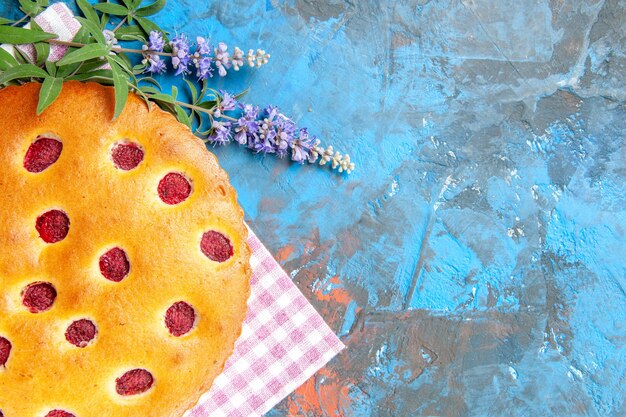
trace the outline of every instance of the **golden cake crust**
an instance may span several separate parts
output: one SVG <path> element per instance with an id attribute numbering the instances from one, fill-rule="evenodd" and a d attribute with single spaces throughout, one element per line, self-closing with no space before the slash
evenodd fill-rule
<path id="1" fill-rule="evenodd" d="M 243 214 L 225 172 L 219 168 L 217 160 L 188 129 L 154 104 L 150 110 L 138 96 L 131 95 L 123 113 L 113 122 L 114 94 L 112 88 L 93 83 L 66 82 L 58 99 L 39 117 L 36 112 L 40 84 L 34 83 L 0 90 L 0 246 L 0 336 L 12 343 L 6 366 L 0 366 L 0 409 L 5 417 L 44 417 L 52 410 L 63 410 L 79 417 L 180 417 L 206 392 L 232 352 L 246 312 L 251 272 Z M 23 160 L 30 145 L 40 136 L 56 138 L 64 144 L 59 159 L 40 173 L 27 172 Z M 35 226 L 38 217 L 52 208 L 66 212 L 70 222 L 68 236 L 56 243 L 44 243 Z M 157 191 L 160 180 L 170 172 L 183 173 L 192 183 L 192 194 L 180 204 L 164 204 Z M 167 308 L 182 300 L 194 308 L 196 315 L 195 328 L 181 337 L 172 336 L 164 322 Z M 23 291 L 31 282 L 51 282 L 58 294 L 51 309 L 33 314 L 23 304 Z M 131 270 L 121 282 L 105 279 L 99 267 L 100 256 L 113 247 L 124 248 Z M 131 369 L 147 369 L 155 380 L 150 390 L 138 395 L 119 395 L 115 381 Z M 212 261 L 199 246 L 204 232 L 215 230 L 230 238 L 234 255 L 224 262 Z M 117 168 L 110 157 L 115 142 L 136 142 L 144 151 L 143 161 L 128 172 Z M 97 326 L 97 336 L 84 349 L 70 344 L 64 335 L 69 325 L 79 319 L 89 319 Z"/>

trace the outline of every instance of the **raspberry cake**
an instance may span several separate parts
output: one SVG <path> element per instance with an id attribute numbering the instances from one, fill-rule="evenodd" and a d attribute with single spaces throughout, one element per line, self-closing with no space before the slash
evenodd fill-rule
<path id="1" fill-rule="evenodd" d="M 155 105 L 150 111 L 140 98 L 131 95 L 123 114 L 113 122 L 114 94 L 111 88 L 92 83 L 67 82 L 58 100 L 40 116 L 35 115 L 40 85 L 35 83 L 0 90 L 0 225 L 0 417 L 180 417 L 207 391 L 232 351 L 245 315 L 251 272 L 243 214 L 226 174 L 219 167 L 216 159 L 188 129 Z"/>

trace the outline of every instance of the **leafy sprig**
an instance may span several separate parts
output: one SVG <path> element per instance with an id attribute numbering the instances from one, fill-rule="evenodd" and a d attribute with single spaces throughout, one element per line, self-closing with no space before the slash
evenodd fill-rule
<path id="1" fill-rule="evenodd" d="M 85 0 L 75 0 L 82 17 L 75 17 L 82 26 L 71 41 L 59 40 L 57 35 L 43 31 L 33 18 L 48 7 L 48 0 L 19 0 L 20 9 L 25 15 L 17 21 L 0 17 L 0 43 L 18 45 L 12 54 L 0 48 L 0 86 L 17 85 L 31 81 L 41 82 L 37 114 L 41 114 L 61 93 L 64 80 L 90 81 L 113 86 L 115 93 L 114 119 L 121 115 L 131 91 L 143 98 L 148 106 L 154 103 L 174 116 L 206 141 L 215 144 L 225 144 L 232 139 L 256 152 L 276 154 L 281 157 L 291 154 L 291 159 L 301 163 L 329 164 L 340 172 L 350 172 L 355 168 L 348 155 L 342 155 L 331 147 L 323 148 L 315 137 L 309 135 L 306 129 L 297 130 L 294 123 L 274 107 L 269 106 L 261 111 L 256 107 L 238 102 L 245 92 L 235 95 L 210 88 L 208 81 L 213 75 L 214 68 L 223 77 L 231 67 L 237 72 L 246 63 L 251 67 L 259 67 L 267 63 L 270 56 L 263 49 L 249 50 L 247 54 L 237 47 L 232 54 L 223 42 L 214 47 L 201 37 L 196 38 L 194 53 L 186 36 L 178 35 L 170 40 L 166 32 L 148 18 L 165 7 L 166 0 L 158 0 L 145 4 L 140 0 L 128 0 L 100 2 L 92 5 Z M 179 100 L 176 86 L 167 95 L 151 74 L 166 71 L 168 62 L 179 75 L 183 75 L 191 101 Z M 51 45 L 60 45 L 69 48 L 64 56 L 55 63 L 49 59 Z M 144 45 L 140 50 L 121 44 L 128 41 L 137 41 Z M 34 47 L 34 56 L 29 56 L 20 46 L 29 43 Z M 188 77 L 192 72 L 189 67 L 195 68 L 196 82 Z M 28 21 L 30 28 L 18 27 Z"/>

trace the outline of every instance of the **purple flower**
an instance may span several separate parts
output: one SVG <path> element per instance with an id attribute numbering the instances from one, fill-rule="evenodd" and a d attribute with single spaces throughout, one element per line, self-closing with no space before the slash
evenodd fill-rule
<path id="1" fill-rule="evenodd" d="M 197 47 L 195 52 L 201 55 L 206 55 L 210 54 L 211 50 L 211 47 L 209 43 L 208 44 L 208 39 L 198 36 L 196 40 Z"/>
<path id="2" fill-rule="evenodd" d="M 230 141 L 231 129 L 231 123 L 229 122 L 214 121 L 212 127 L 212 133 L 209 135 L 208 140 L 216 144 L 221 145 L 228 143 Z"/>
<path id="3" fill-rule="evenodd" d="M 231 62 L 233 67 L 235 71 L 239 71 L 240 67 L 244 66 L 243 65 L 243 52 L 240 48 L 236 47 L 235 47 L 233 55 L 231 58 Z"/>
<path id="4" fill-rule="evenodd" d="M 292 154 L 291 159 L 296 162 L 303 164 L 310 156 L 310 153 L 313 146 L 313 142 L 315 141 L 315 136 L 309 138 L 308 132 L 306 128 L 300 129 L 298 138 L 291 142 Z"/>
<path id="5" fill-rule="evenodd" d="M 263 117 L 268 119 L 273 121 L 274 117 L 278 114 L 278 109 L 277 107 L 272 105 L 268 105 L 263 111 Z"/>
<path id="6" fill-rule="evenodd" d="M 170 42 L 170 46 L 172 47 L 172 51 L 174 55 L 172 59 L 172 64 L 174 69 L 176 69 L 175 75 L 187 74 L 190 72 L 188 68 L 191 59 L 189 49 L 190 51 L 190 47 L 186 35 L 182 34 L 173 38 Z"/>
<path id="7" fill-rule="evenodd" d="M 118 41 L 114 32 L 110 30 L 103 30 L 102 32 L 105 38 L 105 41 L 108 46 L 110 46 L 118 44 Z"/>
<path id="8" fill-rule="evenodd" d="M 239 105 L 243 112 L 246 118 L 256 119 L 257 118 L 259 113 L 259 109 L 257 106 L 253 106 L 249 104 L 241 104 Z"/>
<path id="9" fill-rule="evenodd" d="M 230 55 L 227 51 L 227 46 L 224 42 L 220 42 L 217 48 L 214 49 L 215 55 L 215 64 L 218 69 L 219 75 L 223 77 L 226 76 L 227 72 L 226 69 L 229 69 L 231 66 L 230 59 Z"/>
<path id="10" fill-rule="evenodd" d="M 236 102 L 233 96 L 223 90 L 219 90 L 222 95 L 222 99 L 219 105 L 214 114 L 217 118 L 221 117 L 223 112 L 233 110 L 235 109 Z"/>
<path id="11" fill-rule="evenodd" d="M 151 31 L 149 35 L 149 39 L 148 48 L 152 51 L 162 52 L 165 44 L 162 33 L 158 31 Z"/>
<path id="12" fill-rule="evenodd" d="M 263 145 L 262 150 L 258 150 L 256 146 L 255 147 L 256 151 L 271 152 L 267 148 L 268 145 L 272 148 L 271 153 L 275 152 L 274 148 L 275 144 L 274 140 L 276 136 L 275 123 L 275 117 L 278 110 L 274 107 L 269 106 L 264 110 L 263 115 L 265 117 L 258 121 L 259 131 L 259 136 L 260 140 Z"/>
<path id="13" fill-rule="evenodd" d="M 149 63 L 149 65 L 146 71 L 154 74 L 158 74 L 162 73 L 166 71 L 166 65 L 164 61 L 162 61 L 158 55 L 150 55 L 147 59 L 147 63 Z"/>
<path id="14" fill-rule="evenodd" d="M 258 108 L 248 104 L 239 106 L 243 109 L 243 115 L 235 123 L 235 139 L 239 144 L 243 145 L 247 144 L 249 148 L 254 149 L 255 143 L 259 140 L 257 133 L 260 130 L 257 122 L 258 112 Z"/>
<path id="15" fill-rule="evenodd" d="M 275 125 L 277 130 L 276 132 L 275 141 L 276 152 L 281 158 L 287 155 L 290 146 L 294 139 L 296 126 L 291 120 L 282 114 L 278 114 Z"/>
<path id="16" fill-rule="evenodd" d="M 255 142 L 252 149 L 253 149 L 258 153 L 275 153 L 275 149 L 273 145 L 267 137 L 265 137 Z"/>
<path id="17" fill-rule="evenodd" d="M 203 80 L 209 77 L 213 77 L 213 67 L 211 66 L 212 60 L 208 57 L 205 57 L 195 60 L 197 70 L 196 74 L 199 80 Z"/>

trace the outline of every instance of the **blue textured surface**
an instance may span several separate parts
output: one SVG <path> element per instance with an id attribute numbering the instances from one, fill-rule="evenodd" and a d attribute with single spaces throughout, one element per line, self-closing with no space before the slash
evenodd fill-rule
<path id="1" fill-rule="evenodd" d="M 626 106 L 626 3 L 614 1 L 328 1 L 300 0 L 255 2 L 229 1 L 202 7 L 200 2 L 171 3 L 162 23 L 170 29 L 205 34 L 243 48 L 261 46 L 273 55 L 269 67 L 224 80 L 226 89 L 252 88 L 247 100 L 256 104 L 272 103 L 356 161 L 357 171 L 345 179 L 318 168 L 290 166 L 287 162 L 252 155 L 235 146 L 215 150 L 238 191 L 251 225 L 349 347 L 342 355 L 269 415 L 334 416 L 626 416 L 626 326 L 626 186 Z"/>
<path id="2" fill-rule="evenodd" d="M 349 152 L 358 168 L 350 177 L 336 176 L 323 169 L 295 166 L 275 158 L 253 155 L 235 145 L 214 149 L 237 190 L 252 227 L 349 348 L 268 415 L 273 416 L 626 416 L 626 331 L 626 149 L 626 5 L 623 1 L 581 0 L 346 1 L 342 0 L 244 1 L 205 2 L 188 0 L 170 3 L 156 18 L 164 28 L 224 41 L 245 50 L 259 46 L 272 54 L 270 65 L 257 71 L 245 70 L 214 85 L 235 91 L 251 86 L 247 101 L 261 105 L 272 103 L 338 149 Z"/>

